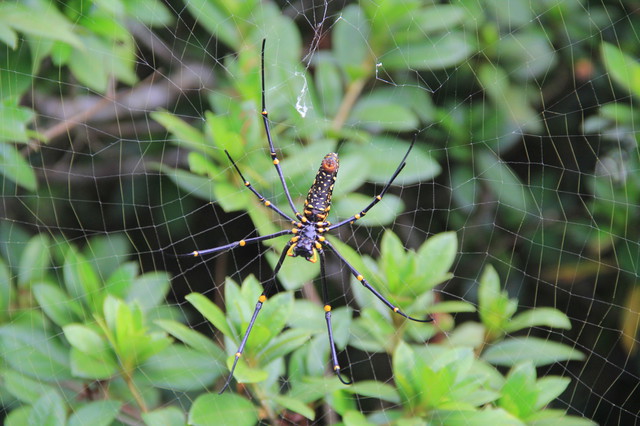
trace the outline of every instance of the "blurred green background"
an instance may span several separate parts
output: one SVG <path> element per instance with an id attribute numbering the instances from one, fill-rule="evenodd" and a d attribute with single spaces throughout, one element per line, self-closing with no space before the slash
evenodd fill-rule
<path id="1" fill-rule="evenodd" d="M 381 1 L 81 0 L 73 1 L 27 0 L 0 3 L 0 169 L 2 197 L 0 229 L 3 405 L 14 421 L 88 421 L 73 400 L 105 402 L 91 413 L 113 412 L 102 419 L 128 424 L 180 421 L 188 411 L 191 424 L 206 424 L 209 414 L 196 411 L 195 381 L 212 392 L 237 344 L 233 337 L 247 324 L 238 319 L 253 309 L 258 284 L 269 278 L 285 238 L 197 260 L 172 257 L 288 228 L 245 189 L 223 152 L 227 149 L 255 188 L 288 213 L 286 198 L 270 159 L 260 113 L 260 43 L 265 37 L 266 98 L 272 133 L 294 202 L 301 206 L 323 155 L 338 151 L 341 163 L 330 220 L 336 222 L 361 210 L 395 170 L 415 133 L 418 139 L 405 169 L 383 201 L 355 226 L 339 230 L 341 252 L 404 306 L 435 315 L 437 326 L 421 333 L 396 322 L 355 286 L 344 266 L 333 257 L 328 264 L 329 294 L 339 308 L 334 321 L 342 361 L 359 380 L 399 386 L 400 397 L 383 398 L 384 391 L 363 390 L 313 397 L 311 388 L 296 388 L 291 365 L 306 364 L 299 376 L 323 374 L 326 357 L 310 361 L 313 350 L 328 351 L 322 314 L 310 317 L 317 305 L 318 266 L 290 258 L 278 277 L 292 319 L 273 315 L 298 346 L 277 353 L 284 364 L 269 370 L 269 387 L 249 389 L 257 400 L 288 387 L 277 381 L 287 367 L 296 391 L 264 405 L 235 394 L 228 400 L 204 400 L 201 406 L 236 406 L 251 414 L 243 421 L 313 422 L 309 409 L 320 423 L 397 422 L 399 418 L 444 421 L 411 405 L 398 378 L 414 348 L 425 360 L 424 344 L 463 340 L 460 325 L 479 317 L 484 329 L 468 335 L 475 355 L 506 337 L 527 337 L 573 349 L 585 356 L 561 354 L 527 368 L 486 358 L 502 373 L 557 377 L 570 379 L 554 404 L 557 409 L 601 423 L 635 424 L 640 410 L 638 335 L 640 292 L 637 281 L 640 258 L 640 162 L 636 124 L 640 116 L 640 23 L 637 1 Z M 504 315 L 494 330 L 477 289 L 490 264 L 505 294 L 495 299 Z M 474 411 L 492 401 L 524 423 L 534 421 L 520 410 L 518 417 L 504 395 L 475 399 Z M 513 313 L 551 307 L 525 326 L 508 329 Z M 172 380 L 153 376 L 167 364 L 188 364 L 192 371 L 176 371 Z M 219 324 L 204 312 L 220 314 L 243 295 L 235 316 Z M 426 405 L 459 414 L 469 408 L 450 394 L 445 405 Z M 120 402 L 108 401 L 110 377 L 122 378 Z M 47 374 L 25 367 L 59 357 L 60 364 Z M 378 337 L 395 341 L 390 347 L 367 337 L 389 323 L 397 327 Z M 23 352 L 48 341 L 36 363 Z M 449 238 L 421 252 L 429 235 Z M 202 293 L 216 305 L 204 307 L 192 293 Z M 38 384 L 26 390 L 16 384 L 26 379 L 21 374 Z M 60 382 L 74 379 L 73 398 Z M 140 343 L 137 349 L 127 347 L 115 337 Z M 139 327 L 118 328 L 116 318 Z M 147 399 L 140 375 L 151 383 Z M 167 335 L 186 343 L 177 349 Z M 109 357 L 95 357 L 110 344 Z"/>

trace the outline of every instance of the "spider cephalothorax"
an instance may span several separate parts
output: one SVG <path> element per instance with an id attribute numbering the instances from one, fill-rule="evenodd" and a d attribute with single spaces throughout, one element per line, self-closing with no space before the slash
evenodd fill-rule
<path id="1" fill-rule="evenodd" d="M 232 367 L 221 393 L 229 386 L 238 361 L 242 354 L 261 307 L 275 290 L 275 279 L 287 255 L 294 257 L 300 256 L 313 263 L 320 259 L 320 276 L 333 369 L 340 381 L 346 384 L 352 383 L 343 377 L 341 371 L 334 342 L 331 321 L 332 306 L 329 304 L 325 270 L 325 251 L 331 251 L 364 287 L 395 313 L 416 322 L 428 322 L 432 319 L 417 319 L 406 314 L 388 300 L 372 286 L 368 282 L 325 237 L 324 233 L 355 222 L 360 219 L 380 201 L 406 164 L 406 160 L 415 142 L 415 137 L 399 165 L 382 190 L 364 209 L 350 217 L 332 225 L 326 219 L 330 209 L 333 189 L 339 166 L 338 154 L 330 153 L 325 156 L 304 203 L 303 215 L 297 211 L 290 194 L 271 138 L 269 121 L 265 103 L 264 72 L 264 51 L 265 43 L 263 39 L 261 68 L 262 86 L 262 118 L 270 150 L 270 155 L 284 190 L 289 205 L 296 219 L 291 217 L 261 195 L 244 176 L 229 154 L 225 151 L 230 161 L 247 188 L 267 207 L 294 225 L 293 229 L 284 230 L 267 235 L 240 240 L 219 247 L 193 251 L 189 256 L 198 256 L 232 249 L 286 235 L 293 235 L 284 247 L 275 267 L 272 279 L 265 282 L 263 293 L 260 295 L 247 329 L 235 354 Z"/>

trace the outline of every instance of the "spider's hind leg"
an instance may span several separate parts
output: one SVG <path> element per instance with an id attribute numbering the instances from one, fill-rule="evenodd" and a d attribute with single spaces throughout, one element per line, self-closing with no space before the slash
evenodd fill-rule
<path id="1" fill-rule="evenodd" d="M 320 260 L 320 270 L 325 317 L 327 325 L 330 348 L 333 366 L 332 369 L 342 383 L 346 385 L 352 384 L 352 381 L 345 379 L 342 375 L 340 366 L 337 358 L 337 354 L 333 336 L 333 333 L 331 321 L 331 312 L 332 308 L 328 301 L 328 294 L 325 271 L 325 258 L 323 249 L 318 249 L 318 252 Z"/>

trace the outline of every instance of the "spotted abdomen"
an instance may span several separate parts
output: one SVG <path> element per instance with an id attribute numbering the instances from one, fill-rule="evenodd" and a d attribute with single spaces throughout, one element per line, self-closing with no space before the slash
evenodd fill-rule
<path id="1" fill-rule="evenodd" d="M 304 210 L 304 214 L 307 219 L 314 222 L 321 222 L 325 221 L 330 209 L 332 194 L 339 166 L 338 154 L 334 153 L 330 153 L 325 156 L 323 160 L 305 201 Z"/>

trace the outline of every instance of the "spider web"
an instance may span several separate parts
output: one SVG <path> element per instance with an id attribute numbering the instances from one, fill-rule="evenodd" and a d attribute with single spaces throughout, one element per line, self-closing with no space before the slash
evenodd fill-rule
<path id="1" fill-rule="evenodd" d="M 572 329 L 537 327 L 518 333 L 565 344 L 584 354 L 582 361 L 560 362 L 538 368 L 538 377 L 556 374 L 572 381 L 553 406 L 603 424 L 636 424 L 639 417 L 638 327 L 640 296 L 636 287 L 638 250 L 637 215 L 639 191 L 635 101 L 638 95 L 638 8 L 634 2 L 516 1 L 505 7 L 498 2 L 451 2 L 466 18 L 447 15 L 422 29 L 423 44 L 440 48 L 427 65 L 416 61 L 422 51 L 403 50 L 409 28 L 383 34 L 370 32 L 370 24 L 386 12 L 385 3 L 363 2 L 367 14 L 354 13 L 357 3 L 336 1 L 259 3 L 251 13 L 238 8 L 234 19 L 215 20 L 205 1 L 170 1 L 151 17 L 128 10 L 127 29 L 135 46 L 134 79 L 107 79 L 103 88 L 47 58 L 38 69 L 17 68 L 8 58 L 0 67 L 4 74 L 28 77 L 32 82 L 19 104 L 36 112 L 29 127 L 46 136 L 47 144 L 32 137 L 17 150 L 36 172 L 37 189 L 24 187 L 5 175 L 2 204 L 2 253 L 15 281 L 28 239 L 43 234 L 58 257 L 40 273 L 62 277 L 60 253 L 69 243 L 94 255 L 104 266 L 98 270 L 103 281 L 118 264 L 133 258 L 144 272 L 168 271 L 172 279 L 167 305 L 220 345 L 230 344 L 184 298 L 195 291 L 223 306 L 225 278 L 240 282 L 250 276 L 267 281 L 286 238 L 196 259 L 171 257 L 259 235 L 254 229 L 285 229 L 291 225 L 269 215 L 243 186 L 221 152 L 226 147 L 257 190 L 290 215 L 260 122 L 259 41 L 266 36 L 266 97 L 274 140 L 293 200 L 300 207 L 323 155 L 335 148 L 345 158 L 336 183 L 331 221 L 349 217 L 369 202 L 395 169 L 415 130 L 419 139 L 404 172 L 367 220 L 334 233 L 359 255 L 379 259 L 383 235 L 391 229 L 408 249 L 418 249 L 430 235 L 454 230 L 459 242 L 451 279 L 435 287 L 436 298 L 478 304 L 478 281 L 487 264 L 497 269 L 502 286 L 518 303 L 518 311 L 549 306 L 567 314 Z M 318 68 L 338 56 L 358 55 L 358 45 L 373 57 L 361 88 L 354 83 L 337 91 L 354 98 L 350 113 L 341 118 L 330 84 L 317 81 Z M 356 376 L 393 385 L 392 362 L 386 354 L 361 350 L 337 314 L 333 326 L 341 342 L 340 363 Z M 279 286 L 322 306 L 317 265 L 288 257 Z M 349 307 L 357 318 L 366 307 L 350 285 L 350 271 L 329 252 L 326 272 L 332 305 Z M 222 158 L 211 168 L 191 155 L 204 149 L 193 144 L 182 123 L 217 141 L 225 138 L 219 126 L 245 119 L 247 141 L 232 138 L 206 153 Z M 394 404 L 352 396 L 357 408 L 366 414 L 395 409 Z M 195 396 L 167 391 L 160 404 L 187 408 Z M 328 404 L 317 409 L 315 422 L 329 424 L 341 418 Z M 18 53 L 36 36 L 18 29 Z M 626 52 L 632 62 L 615 69 L 616 51 Z M 366 98 L 383 113 L 358 108 L 357 100 Z M 414 178 L 419 175 L 434 164 L 441 169 L 430 178 Z M 477 317 L 463 313 L 450 316 L 458 325 Z M 8 413 L 22 404 L 9 397 L 4 407 Z M 79 9 L 75 21 L 96 17 L 91 12 Z M 326 336 L 312 343 L 326 352 Z M 349 130 L 336 139 L 331 136 L 336 127 Z M 235 46 L 225 34 L 237 34 Z M 328 359 L 315 359 L 322 370 Z M 324 334 L 324 320 L 316 318 Z M 448 331 L 437 338 L 447 341 Z"/>

